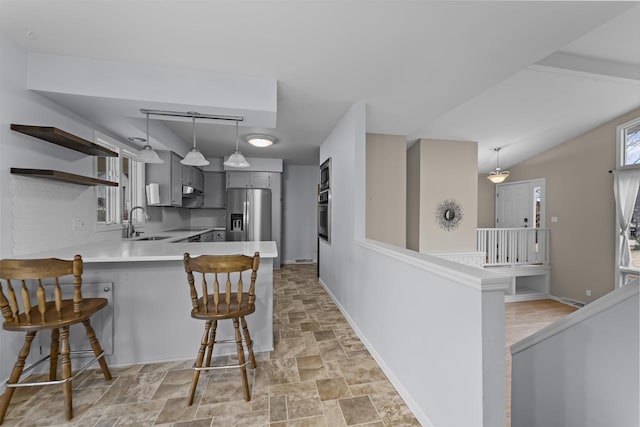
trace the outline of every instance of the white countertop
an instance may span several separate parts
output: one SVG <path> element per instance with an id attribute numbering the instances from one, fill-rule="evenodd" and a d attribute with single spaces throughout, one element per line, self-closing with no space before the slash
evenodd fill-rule
<path id="1" fill-rule="evenodd" d="M 277 244 L 273 241 L 227 242 L 190 242 L 174 243 L 172 242 L 193 235 L 200 234 L 207 231 L 179 233 L 165 231 L 151 234 L 149 236 L 172 236 L 164 240 L 138 240 L 148 237 L 144 235 L 138 238 L 109 241 L 93 242 L 80 245 L 17 256 L 16 258 L 51 258 L 72 259 L 74 255 L 80 254 L 85 263 L 101 263 L 182 260 L 185 252 L 193 256 L 206 254 L 211 255 L 224 255 L 241 254 L 250 256 L 259 251 L 261 258 L 277 258 Z"/>

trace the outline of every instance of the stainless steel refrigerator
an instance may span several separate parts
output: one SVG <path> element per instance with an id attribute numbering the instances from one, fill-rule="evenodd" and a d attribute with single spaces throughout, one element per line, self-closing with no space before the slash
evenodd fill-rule
<path id="1" fill-rule="evenodd" d="M 272 240 L 271 227 L 271 190 L 265 189 L 248 189 L 232 188 L 227 190 L 227 214 L 226 241 L 268 241 Z"/>

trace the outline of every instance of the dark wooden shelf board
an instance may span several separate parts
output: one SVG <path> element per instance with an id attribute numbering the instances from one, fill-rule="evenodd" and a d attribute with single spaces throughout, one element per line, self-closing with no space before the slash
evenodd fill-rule
<path id="1" fill-rule="evenodd" d="M 40 169 L 11 168 L 11 174 L 21 175 L 60 181 L 89 186 L 101 185 L 110 186 L 118 186 L 118 182 L 107 181 L 95 178 L 78 175 L 54 170 Z"/>
<path id="2" fill-rule="evenodd" d="M 40 139 L 89 155 L 95 156 L 118 157 L 117 153 L 99 145 L 59 129 L 54 127 L 36 126 L 27 125 L 11 124 L 11 129 L 18 132 Z"/>

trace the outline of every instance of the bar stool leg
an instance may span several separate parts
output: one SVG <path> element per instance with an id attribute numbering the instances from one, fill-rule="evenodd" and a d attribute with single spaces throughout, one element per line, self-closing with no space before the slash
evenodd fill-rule
<path id="1" fill-rule="evenodd" d="M 209 341 L 207 347 L 206 365 L 205 366 L 209 367 L 211 366 L 211 362 L 215 340 L 217 328 L 217 320 L 213 320 L 212 328 L 209 337 Z"/>
<path id="2" fill-rule="evenodd" d="M 61 340 L 62 379 L 69 379 L 72 377 L 72 373 L 70 355 L 69 332 L 69 326 L 65 326 L 61 328 L 60 336 Z M 69 380 L 63 384 L 63 389 L 65 409 L 67 420 L 71 420 L 73 418 L 72 399 L 72 382 Z"/>
<path id="3" fill-rule="evenodd" d="M 51 337 L 50 360 L 50 365 L 49 380 L 52 381 L 57 378 L 57 371 L 59 348 L 59 328 L 54 328 L 51 332 Z"/>
<path id="4" fill-rule="evenodd" d="M 210 319 L 205 322 L 205 327 L 196 361 L 193 368 L 202 368 L 206 348 L 208 343 L 209 333 L 211 328 L 212 322 Z M 188 401 L 188 406 L 192 406 L 194 398 L 200 373 L 199 370 L 194 369 L 194 373 Z"/>
<path id="5" fill-rule="evenodd" d="M 36 331 L 31 331 L 26 334 L 25 342 L 20 352 L 17 360 L 12 371 L 7 384 L 14 384 L 19 382 L 25 363 L 25 361 L 30 352 L 31 344 L 36 334 Z M 10 387 L 6 387 L 3 400 L 0 405 L 0 424 L 3 422 L 8 408 L 14 392 L 16 388 Z"/>
<path id="6" fill-rule="evenodd" d="M 89 319 L 82 322 L 85 327 L 87 336 L 93 351 L 96 357 L 97 357 L 104 352 L 96 336 L 95 332 L 90 323 Z M 112 378 L 108 366 L 104 357 L 104 356 L 98 359 L 101 369 L 106 380 L 111 380 Z"/>
<path id="7" fill-rule="evenodd" d="M 242 337 L 240 331 L 238 318 L 233 318 L 237 348 L 239 363 L 240 367 L 243 386 L 245 398 L 246 401 L 250 401 L 251 398 L 249 390 L 247 375 L 246 367 L 245 362 L 244 350 L 242 344 Z"/>
<path id="8" fill-rule="evenodd" d="M 253 345 L 251 337 L 248 328 L 247 323 L 244 316 L 240 317 L 240 318 L 245 340 L 249 353 L 249 359 L 251 363 L 251 366 L 254 370 L 256 367 L 256 362 L 255 357 L 253 351 Z"/>

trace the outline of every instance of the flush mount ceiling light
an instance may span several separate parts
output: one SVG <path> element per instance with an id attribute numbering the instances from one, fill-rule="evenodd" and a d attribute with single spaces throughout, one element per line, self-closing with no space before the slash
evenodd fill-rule
<path id="1" fill-rule="evenodd" d="M 193 146 L 192 150 L 188 153 L 184 159 L 180 161 L 181 164 L 193 166 L 206 166 L 210 163 L 196 147 L 195 119 L 196 119 L 195 112 L 192 118 L 193 142 Z"/>
<path id="2" fill-rule="evenodd" d="M 276 143 L 276 138 L 272 136 L 264 134 L 254 134 L 246 136 L 246 140 L 251 145 L 262 148 L 270 146 Z"/>
<path id="3" fill-rule="evenodd" d="M 230 155 L 228 159 L 224 162 L 224 166 L 240 168 L 246 168 L 250 166 L 248 162 L 239 150 L 238 145 L 239 140 L 238 137 L 238 123 L 236 120 L 236 148 L 234 153 Z"/>
<path id="4" fill-rule="evenodd" d="M 136 157 L 135 160 L 141 162 L 146 163 L 159 164 L 164 162 L 152 148 L 149 142 L 149 115 L 150 114 L 146 113 L 146 130 L 147 136 L 146 140 L 139 138 L 146 142 L 146 144 Z"/>
<path id="5" fill-rule="evenodd" d="M 509 171 L 502 171 L 499 165 L 499 151 L 501 150 L 501 146 L 493 149 L 496 153 L 496 166 L 495 170 L 491 171 L 487 177 L 490 181 L 496 184 L 501 183 L 506 180 L 509 175 Z"/>

